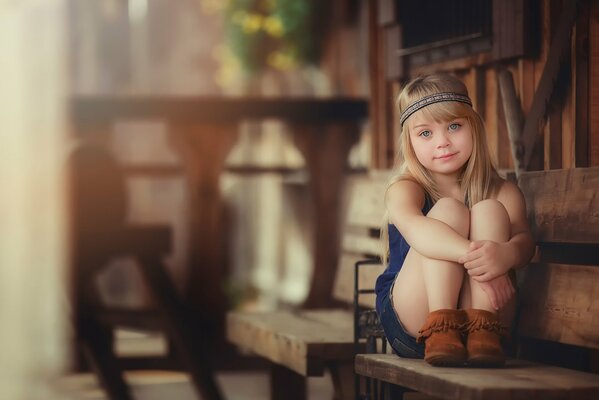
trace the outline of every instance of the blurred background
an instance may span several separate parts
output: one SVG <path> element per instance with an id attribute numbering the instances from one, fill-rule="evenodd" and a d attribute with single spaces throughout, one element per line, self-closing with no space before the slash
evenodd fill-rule
<path id="1" fill-rule="evenodd" d="M 239 358 L 224 342 L 223 324 L 225 311 L 329 306 L 337 249 L 336 233 L 318 236 L 328 225 L 337 225 L 336 215 L 342 207 L 339 192 L 346 175 L 393 167 L 398 129 L 393 100 L 409 77 L 440 70 L 455 74 L 467 84 L 475 107 L 485 118 L 492 152 L 499 168 L 507 172 L 515 169 L 498 74 L 507 70 L 513 78 L 520 108 L 528 113 L 545 66 L 551 61 L 549 50 L 565 0 L 512 1 L 306 0 L 0 0 L 0 173 L 2 188 L 0 205 L 0 399 L 104 398 L 76 341 L 86 326 L 77 316 L 94 309 L 94 301 L 115 309 L 151 310 L 157 302 L 142 275 L 139 263 L 157 261 L 185 310 L 196 316 L 206 345 L 223 356 L 216 370 L 230 371 Z M 591 61 L 599 56 L 599 7 L 595 1 L 581 1 L 570 42 L 543 129 L 527 169 L 539 170 L 599 165 L 597 67 Z M 122 355 L 169 356 L 170 341 L 156 329 L 117 329 L 109 332 L 110 340 Z M 120 229 L 131 226 L 154 227 L 141 232 L 152 240 L 145 242 Z M 186 390 L 184 377 L 164 375 L 154 379 Z M 314 390 L 325 398 L 330 397 L 330 384 L 318 381 Z M 152 317 L 131 316 L 150 328 Z"/>

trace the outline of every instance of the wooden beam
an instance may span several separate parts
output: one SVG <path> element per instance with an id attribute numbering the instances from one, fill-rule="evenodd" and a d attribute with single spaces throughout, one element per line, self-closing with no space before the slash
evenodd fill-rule
<path id="1" fill-rule="evenodd" d="M 148 118 L 183 123 L 202 122 L 234 123 L 244 120 L 275 118 L 288 122 L 313 123 L 324 123 L 334 121 L 356 121 L 365 119 L 368 112 L 368 105 L 366 99 L 348 98 L 319 99 L 315 98 L 260 98 L 244 97 L 238 98 L 228 97 L 200 97 L 122 96 L 75 96 L 71 101 L 73 121 L 80 125 L 88 125 L 104 124 L 123 119 Z"/>
<path id="2" fill-rule="evenodd" d="M 517 178 L 524 169 L 524 145 L 522 139 L 522 130 L 523 120 L 522 111 L 520 105 L 520 101 L 517 96 L 512 74 L 508 69 L 503 68 L 499 68 L 497 72 L 498 83 L 501 97 L 510 144 L 511 151 Z"/>
<path id="3" fill-rule="evenodd" d="M 547 112 L 548 106 L 554 90 L 554 86 L 563 63 L 570 61 L 569 54 L 571 42 L 570 35 L 574 23 L 576 19 L 579 0 L 573 0 L 565 4 L 555 35 L 550 47 L 547 61 L 540 81 L 535 94 L 531 110 L 526 119 L 522 139 L 524 147 L 523 168 L 528 168 L 533 152 L 536 143 L 542 130 Z"/>

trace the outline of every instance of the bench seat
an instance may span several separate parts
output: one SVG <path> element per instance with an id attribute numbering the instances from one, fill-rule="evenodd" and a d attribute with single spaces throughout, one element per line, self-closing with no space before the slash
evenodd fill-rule
<path id="1" fill-rule="evenodd" d="M 258 355 L 270 361 L 271 398 L 288 400 L 292 398 L 305 399 L 306 377 L 323 376 L 328 370 L 334 387 L 336 399 L 354 399 L 353 360 L 357 350 L 362 351 L 366 349 L 365 344 L 354 344 L 354 303 L 355 289 L 370 290 L 375 284 L 375 280 L 384 268 L 380 264 L 370 265 L 359 272 L 359 288 L 355 287 L 355 264 L 360 260 L 374 257 L 379 250 L 378 230 L 384 211 L 382 200 L 386 182 L 388 177 L 386 173 L 353 174 L 345 180 L 340 215 L 344 216 L 339 229 L 341 234 L 339 240 L 331 238 L 331 245 L 339 248 L 338 263 L 329 267 L 336 270 L 332 297 L 339 306 L 334 309 L 289 309 L 265 312 L 252 312 L 232 311 L 227 314 L 227 340 L 244 351 Z M 374 307 L 374 296 L 369 294 L 360 298 L 359 305 L 369 309 Z"/>
<path id="2" fill-rule="evenodd" d="M 504 368 L 477 369 L 473 368 L 440 368 L 431 366 L 422 360 L 400 358 L 393 354 L 360 354 L 356 356 L 355 369 L 358 374 L 379 379 L 432 396 L 458 400 L 531 399 L 599 399 L 599 375 L 520 360 L 508 359 Z"/>
<path id="3" fill-rule="evenodd" d="M 562 170 L 523 172 L 519 178 L 519 185 L 526 199 L 529 220 L 537 246 L 537 253 L 526 267 L 518 270 L 519 306 L 512 337 L 518 359 L 510 359 L 505 368 L 489 369 L 432 367 L 423 361 L 401 358 L 391 354 L 362 354 L 357 356 L 354 367 L 357 374 L 375 379 L 366 382 L 366 392 L 375 391 L 379 386 L 393 394 L 409 389 L 445 399 L 599 399 L 599 377 L 596 361 L 599 348 L 599 203 L 599 167 Z M 396 386 L 377 385 L 382 382 L 392 383 Z"/>
<path id="4" fill-rule="evenodd" d="M 322 376 L 327 362 L 334 361 L 351 361 L 355 354 L 355 350 L 353 334 L 353 311 L 338 309 L 319 310 L 278 311 L 261 313 L 245 313 L 241 312 L 229 313 L 227 317 L 227 339 L 241 348 L 250 350 L 274 363 L 284 365 L 303 376 Z"/>

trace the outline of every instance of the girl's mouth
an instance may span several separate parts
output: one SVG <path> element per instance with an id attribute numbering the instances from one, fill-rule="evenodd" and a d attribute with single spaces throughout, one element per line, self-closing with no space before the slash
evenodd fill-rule
<path id="1" fill-rule="evenodd" d="M 441 156 L 437 157 L 437 159 L 444 160 L 446 160 L 451 158 L 457 154 L 458 153 L 450 153 L 452 154 L 448 154 Z"/>

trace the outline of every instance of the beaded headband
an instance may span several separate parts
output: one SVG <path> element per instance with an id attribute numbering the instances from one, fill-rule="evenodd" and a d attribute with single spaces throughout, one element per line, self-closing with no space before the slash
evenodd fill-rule
<path id="1" fill-rule="evenodd" d="M 468 96 L 459 93 L 451 92 L 442 92 L 427 96 L 426 96 L 408 106 L 402 113 L 400 117 L 400 123 L 402 127 L 406 119 L 419 110 L 425 107 L 435 103 L 447 101 L 455 101 L 467 104 L 472 106 L 472 103 Z"/>

